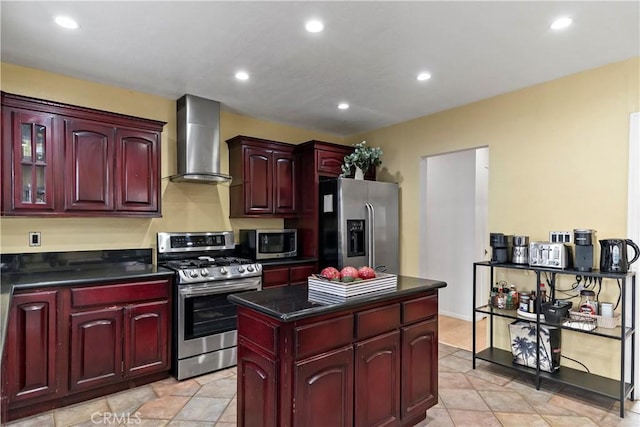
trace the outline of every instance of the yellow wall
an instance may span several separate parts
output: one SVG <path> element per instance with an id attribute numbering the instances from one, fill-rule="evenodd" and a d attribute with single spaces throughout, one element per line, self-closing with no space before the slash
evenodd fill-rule
<path id="1" fill-rule="evenodd" d="M 640 110 L 640 58 L 633 58 L 464 106 L 349 138 L 349 143 L 367 140 L 368 144 L 381 147 L 384 151 L 381 179 L 399 181 L 401 190 L 401 206 L 400 271 L 406 275 L 419 275 L 420 263 L 419 208 L 420 192 L 419 171 L 420 157 L 484 146 L 489 146 L 489 231 L 530 236 L 531 241 L 548 239 L 548 232 L 552 230 L 595 229 L 597 238 L 627 237 L 627 198 L 629 123 L 629 115 Z M 568 333 L 563 333 L 563 353 L 587 363 L 595 373 L 612 377 L 619 376 L 618 342 Z M 499 271 L 498 279 L 504 279 L 530 290 L 535 289 L 535 276 Z M 601 300 L 615 301 L 619 292 L 614 281 L 607 285 Z M 575 279 L 564 276 L 559 286 L 567 288 Z M 502 335 L 498 345 L 508 347 L 508 337 Z"/>
<path id="2" fill-rule="evenodd" d="M 176 173 L 176 104 L 174 100 L 90 82 L 6 63 L 1 63 L 1 89 L 7 92 L 168 122 L 163 129 L 161 154 L 162 198 L 162 218 L 156 219 L 124 218 L 20 218 L 0 217 L 0 249 L 2 253 L 133 248 L 155 248 L 156 233 L 160 231 L 207 231 L 262 227 L 282 227 L 284 221 L 277 219 L 229 219 L 229 192 L 227 186 L 186 183 L 173 183 L 165 178 Z M 291 143 L 299 143 L 314 139 L 342 144 L 342 138 L 256 119 L 228 112 L 223 110 L 221 114 L 221 142 L 240 134 Z M 42 246 L 38 248 L 28 247 L 28 231 L 40 231 L 42 235 Z M 229 173 L 227 144 L 223 142 L 221 146 L 221 168 L 223 173 Z"/>

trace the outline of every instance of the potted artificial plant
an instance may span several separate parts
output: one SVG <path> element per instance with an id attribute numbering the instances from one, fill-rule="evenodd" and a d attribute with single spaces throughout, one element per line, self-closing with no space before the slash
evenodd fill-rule
<path id="1" fill-rule="evenodd" d="M 378 147 L 372 147 L 366 146 L 366 140 L 356 144 L 354 152 L 344 157 L 342 168 L 342 176 L 350 175 L 353 167 L 355 167 L 355 179 L 364 179 L 364 175 L 368 172 L 371 167 L 378 167 L 381 163 L 381 157 L 383 153 L 382 149 Z"/>

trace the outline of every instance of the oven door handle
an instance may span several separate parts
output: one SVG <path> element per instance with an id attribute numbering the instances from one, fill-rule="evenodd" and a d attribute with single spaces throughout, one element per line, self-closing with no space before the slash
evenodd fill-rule
<path id="1" fill-rule="evenodd" d="M 254 283 L 249 283 L 242 285 L 237 284 L 225 285 L 220 285 L 201 287 L 194 288 L 193 286 L 180 287 L 179 290 L 180 295 L 184 296 L 205 295 L 211 295 L 237 291 L 242 291 L 259 290 L 259 287 Z"/>

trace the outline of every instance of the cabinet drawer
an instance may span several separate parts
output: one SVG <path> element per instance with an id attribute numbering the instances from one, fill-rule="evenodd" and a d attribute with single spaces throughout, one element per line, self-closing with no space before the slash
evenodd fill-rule
<path id="1" fill-rule="evenodd" d="M 261 320 L 245 314 L 246 313 L 238 313 L 238 330 L 243 331 L 239 338 L 245 338 L 252 342 L 271 354 L 275 356 L 277 348 L 277 337 L 278 327 L 267 323 Z"/>
<path id="2" fill-rule="evenodd" d="M 353 315 L 348 315 L 295 328 L 295 350 L 297 358 L 302 358 L 343 346 L 352 342 L 353 338 Z"/>
<path id="3" fill-rule="evenodd" d="M 299 265 L 291 266 L 290 271 L 290 280 L 291 284 L 303 283 L 307 282 L 309 276 L 314 273 L 315 268 L 315 264 L 310 265 Z"/>
<path id="4" fill-rule="evenodd" d="M 438 303 L 437 294 L 408 301 L 402 303 L 402 320 L 403 324 L 409 323 L 437 315 L 438 309 Z"/>
<path id="5" fill-rule="evenodd" d="M 263 269 L 262 282 L 263 288 L 277 286 L 284 286 L 289 284 L 289 266 L 283 267 Z"/>
<path id="6" fill-rule="evenodd" d="M 356 339 L 363 339 L 396 329 L 400 326 L 400 319 L 401 317 L 399 304 L 363 311 L 355 314 L 356 324 Z"/>
<path id="7" fill-rule="evenodd" d="M 342 173 L 341 166 L 343 164 L 345 153 L 341 153 L 329 151 L 316 151 L 317 166 L 318 172 L 323 172 L 329 174 L 333 176 L 337 176 Z"/>
<path id="8" fill-rule="evenodd" d="M 169 298 L 169 288 L 167 280 L 157 280 L 134 283 L 128 283 L 113 285 L 105 285 L 71 289 L 72 307 L 79 308 L 93 306 L 101 306 L 113 304 L 119 304 L 156 299 Z"/>

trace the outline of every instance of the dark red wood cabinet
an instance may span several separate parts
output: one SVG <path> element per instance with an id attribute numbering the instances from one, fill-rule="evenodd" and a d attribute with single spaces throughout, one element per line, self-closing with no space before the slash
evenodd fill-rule
<path id="1" fill-rule="evenodd" d="M 3 365 L 3 397 L 10 420 L 74 402 L 81 401 L 166 377 L 170 368 L 170 276 L 145 280 L 96 285 L 44 288 L 26 292 L 17 291 L 13 296 L 9 313 L 7 342 Z"/>
<path id="2" fill-rule="evenodd" d="M 238 136 L 226 141 L 229 147 L 229 169 L 233 180 L 230 187 L 230 217 L 294 217 L 298 212 L 297 199 L 297 162 L 293 145 L 261 139 L 243 136 Z"/>
<path id="3" fill-rule="evenodd" d="M 5 352 L 3 383 L 4 397 L 10 402 L 39 401 L 56 397 L 61 384 L 61 378 L 58 374 L 60 355 L 56 350 L 60 338 L 58 332 L 58 308 L 59 290 L 46 290 L 48 291 L 27 292 L 13 296 L 12 306 L 8 319 Z"/>
<path id="4" fill-rule="evenodd" d="M 425 418 L 427 409 L 437 404 L 437 291 L 427 291 L 423 294 L 402 297 L 344 308 L 332 313 L 288 322 L 257 312 L 246 306 L 239 306 L 238 331 L 238 418 L 240 426 L 268 425 L 287 426 L 412 426 Z"/>
<path id="5" fill-rule="evenodd" d="M 2 92 L 2 215 L 83 216 L 160 216 L 160 136 L 165 123 L 22 96 Z"/>
<path id="6" fill-rule="evenodd" d="M 301 244 L 299 250 L 298 255 L 306 257 L 319 258 L 318 248 L 319 238 L 319 182 L 324 179 L 337 178 L 342 172 L 341 168 L 345 156 L 353 152 L 355 147 L 314 140 L 294 146 L 300 164 L 305 166 L 300 168 L 298 172 L 299 196 L 299 213 L 297 217 L 285 220 L 285 227 L 297 229 Z M 375 169 L 373 168 L 365 175 L 365 179 L 375 180 Z"/>
<path id="7" fill-rule="evenodd" d="M 280 286 L 297 285 L 306 284 L 310 275 L 317 272 L 317 262 L 314 261 L 306 263 L 284 264 L 277 264 L 273 265 L 263 264 L 262 288 L 267 288 Z"/>

